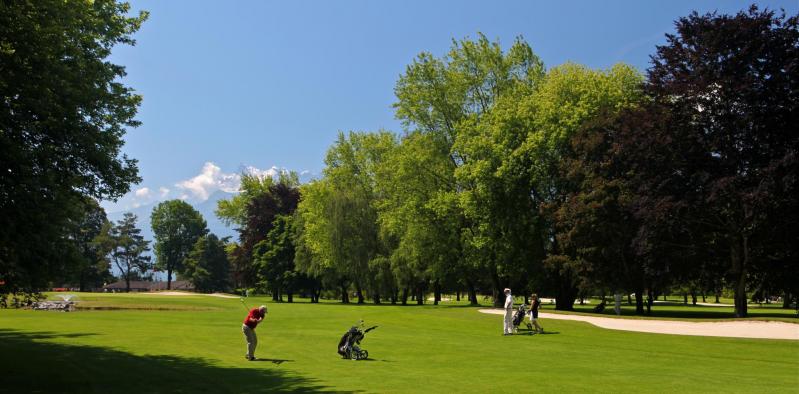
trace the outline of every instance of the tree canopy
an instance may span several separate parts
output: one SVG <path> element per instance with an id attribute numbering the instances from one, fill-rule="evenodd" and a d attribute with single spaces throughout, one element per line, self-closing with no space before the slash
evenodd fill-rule
<path id="1" fill-rule="evenodd" d="M 64 247 L 67 222 L 80 217 L 80 209 L 72 209 L 88 197 L 99 199 L 115 199 L 129 191 L 130 184 L 140 181 L 136 161 L 121 153 L 125 131 L 140 124 L 134 117 L 142 98 L 119 80 L 125 76 L 125 68 L 106 60 L 117 44 L 134 45 L 133 36 L 147 17 L 146 11 L 129 17 L 129 4 L 108 0 L 69 2 L 50 0 L 33 2 L 6 2 L 0 8 L 0 276 L 6 283 L 6 289 L 34 289 L 63 274 L 53 267 Z"/>

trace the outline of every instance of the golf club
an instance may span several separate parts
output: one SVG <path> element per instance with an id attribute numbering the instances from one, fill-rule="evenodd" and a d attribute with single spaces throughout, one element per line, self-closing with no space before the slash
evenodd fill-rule
<path id="1" fill-rule="evenodd" d="M 246 304 L 243 298 L 241 297 L 240 296 L 240 301 L 243 307 L 244 307 L 249 313 L 250 309 Z"/>

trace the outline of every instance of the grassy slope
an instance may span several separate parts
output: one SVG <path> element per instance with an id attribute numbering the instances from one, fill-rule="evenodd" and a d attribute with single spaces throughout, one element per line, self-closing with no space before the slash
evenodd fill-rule
<path id="1" fill-rule="evenodd" d="M 529 391 L 531 385 L 544 392 L 604 391 L 667 392 L 794 392 L 799 384 L 799 342 L 675 336 L 603 330 L 582 322 L 543 321 L 549 335 L 501 337 L 501 316 L 481 314 L 469 307 L 438 307 L 346 306 L 334 304 L 271 304 L 268 320 L 258 329 L 260 344 L 257 355 L 267 361 L 246 363 L 240 324 L 245 312 L 237 299 L 132 295 L 94 295 L 86 304 L 177 309 L 96 311 L 69 313 L 0 310 L 0 371 L 0 392 L 48 391 L 73 392 L 127 391 L 166 392 L 242 392 L 290 390 L 302 391 L 429 392 L 502 392 Z M 381 326 L 367 335 L 364 345 L 375 361 L 357 362 L 338 359 L 334 348 L 341 334 L 358 319 Z M 266 300 L 250 299 L 252 305 Z"/>

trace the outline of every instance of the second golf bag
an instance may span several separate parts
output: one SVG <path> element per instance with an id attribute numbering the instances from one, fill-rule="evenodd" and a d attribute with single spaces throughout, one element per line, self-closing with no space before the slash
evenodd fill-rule
<path id="1" fill-rule="evenodd" d="M 526 313 L 526 309 L 524 304 L 520 304 L 518 308 L 513 317 L 513 321 L 512 321 L 514 329 L 514 330 L 518 330 L 519 325 L 521 324 L 524 319 Z M 527 323 L 528 329 L 532 330 L 532 325 L 529 323 Z"/>

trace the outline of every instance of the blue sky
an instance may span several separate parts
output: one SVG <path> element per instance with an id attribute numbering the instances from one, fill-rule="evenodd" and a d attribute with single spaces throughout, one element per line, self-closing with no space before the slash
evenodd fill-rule
<path id="1" fill-rule="evenodd" d="M 694 10 L 732 13 L 748 7 L 744 1 L 422 1 L 221 1 L 155 0 L 131 2 L 134 10 L 147 9 L 151 16 L 136 35 L 137 46 L 116 48 L 111 60 L 127 67 L 128 76 L 123 81 L 145 97 L 137 118 L 144 124 L 128 132 L 123 152 L 138 159 L 143 182 L 116 204 L 103 203 L 112 212 L 168 198 L 182 197 L 198 203 L 217 190 L 236 190 L 237 174 L 247 167 L 260 172 L 283 168 L 317 175 L 323 168 L 324 153 L 340 131 L 402 130 L 391 109 L 395 81 L 417 54 L 425 50 L 437 56 L 445 55 L 453 39 L 474 38 L 479 31 L 507 47 L 521 34 L 549 68 L 571 60 L 598 69 L 623 61 L 645 71 L 655 45 L 664 43 L 664 34 L 673 31 L 673 20 Z M 799 0 L 756 2 L 761 6 L 797 13 Z"/>

